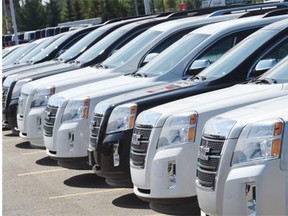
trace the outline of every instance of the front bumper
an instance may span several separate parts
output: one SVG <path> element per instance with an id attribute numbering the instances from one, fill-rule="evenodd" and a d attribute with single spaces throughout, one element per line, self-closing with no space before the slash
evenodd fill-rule
<path id="1" fill-rule="evenodd" d="M 3 126 L 8 127 L 6 128 L 15 129 L 13 128 L 17 127 L 17 119 L 16 114 L 17 116 L 18 99 L 12 99 L 9 104 L 8 106 L 1 108 L 5 110 L 2 111 L 2 122 Z"/>
<path id="2" fill-rule="evenodd" d="M 272 160 L 263 164 L 232 168 L 229 173 L 225 182 L 221 188 L 216 186 L 215 191 L 209 191 L 197 186 L 197 193 L 200 206 L 203 212 L 209 215 L 254 215 L 252 214 L 261 215 L 287 215 L 288 211 L 287 202 L 288 187 L 287 182 L 288 173 L 284 171 L 280 171 L 280 167 L 279 160 Z M 248 192 L 247 188 L 250 188 L 251 184 L 255 189 L 255 199 L 253 202 L 256 206 L 252 207 L 251 197 Z M 223 194 L 222 197 L 216 194 Z M 215 203 L 217 198 L 217 204 Z"/>
<path id="3" fill-rule="evenodd" d="M 17 124 L 20 131 L 20 137 L 30 142 L 33 146 L 40 147 L 45 147 L 43 137 L 43 125 L 45 112 L 45 108 L 43 107 L 39 107 L 37 108 L 32 108 L 28 114 L 23 116 L 17 115 Z"/>
<path id="4" fill-rule="evenodd" d="M 106 136 L 103 142 L 99 151 L 95 150 L 91 153 L 89 157 L 94 157 L 90 160 L 95 162 L 95 164 L 89 164 L 94 166 L 94 170 L 97 175 L 105 178 L 122 179 L 130 178 L 130 166 L 129 162 L 131 142 L 132 134 L 132 130 L 121 132 L 111 134 Z"/>
<path id="5" fill-rule="evenodd" d="M 46 149 L 47 154 L 52 158 L 58 160 L 68 161 L 72 161 L 87 160 L 87 150 L 89 142 L 89 125 L 87 119 L 83 119 L 76 122 L 62 123 L 57 131 L 57 125 L 54 125 L 53 134 L 52 138 L 44 135 L 44 142 Z"/>
<path id="6" fill-rule="evenodd" d="M 134 186 L 134 192 L 137 196 L 152 203 L 155 198 L 160 203 L 163 198 L 163 202 L 173 204 L 175 199 L 179 200 L 189 198 L 196 196 L 196 189 L 195 182 L 197 159 L 197 153 L 195 144 L 184 144 L 174 148 L 170 148 L 157 151 L 154 158 L 152 159 L 151 166 L 148 166 L 144 169 L 138 169 L 131 166 L 131 173 Z"/>

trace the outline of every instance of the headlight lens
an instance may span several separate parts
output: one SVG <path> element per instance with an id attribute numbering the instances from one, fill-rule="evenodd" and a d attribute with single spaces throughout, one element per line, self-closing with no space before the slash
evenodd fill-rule
<path id="1" fill-rule="evenodd" d="M 106 111 L 110 105 L 110 104 L 105 101 L 102 101 L 96 105 L 94 109 L 94 113 L 97 114 L 103 115 Z"/>
<path id="2" fill-rule="evenodd" d="M 32 102 L 31 107 L 37 107 L 46 106 L 48 102 L 49 97 L 54 94 L 55 94 L 55 88 L 56 87 L 52 86 L 51 87 L 43 89 L 37 89 L 37 90 L 34 96 L 33 95 L 33 99 Z"/>
<path id="3" fill-rule="evenodd" d="M 134 125 L 136 116 L 137 106 L 136 104 L 125 104 L 123 105 L 122 105 L 115 107 L 110 116 L 107 127 L 106 132 L 107 133 L 111 133 L 113 132 L 131 129 L 135 126 Z"/>
<path id="4" fill-rule="evenodd" d="M 62 122 L 73 121 L 77 121 L 86 118 L 88 118 L 89 108 L 90 99 L 87 97 L 83 97 L 85 98 L 74 99 L 69 101 L 64 111 L 63 117 L 62 118 Z"/>
<path id="5" fill-rule="evenodd" d="M 17 81 L 14 87 L 12 93 L 12 97 L 10 98 L 14 99 L 18 99 L 21 93 L 21 90 L 22 86 L 28 82 L 29 82 L 33 79 L 24 79 Z"/>
<path id="6" fill-rule="evenodd" d="M 167 118 L 163 127 L 159 140 L 158 144 L 158 148 L 160 148 L 171 145 L 177 144 L 181 144 L 195 141 L 197 117 L 198 117 L 196 112 L 188 112 L 190 113 L 185 113 L 173 115 Z"/>
<path id="7" fill-rule="evenodd" d="M 157 121 L 161 115 L 161 113 L 152 111 L 150 110 L 146 110 L 148 111 L 141 112 L 138 116 L 136 120 L 136 124 L 144 125 L 153 127 L 154 126 L 155 126 Z"/>
<path id="8" fill-rule="evenodd" d="M 255 123 L 246 125 L 239 137 L 233 156 L 232 165 L 241 163 L 250 162 L 254 162 L 258 160 L 265 160 L 270 159 L 279 158 L 280 152 L 282 131 L 283 129 L 283 122 L 279 119 L 272 119 L 274 120 L 269 120 Z"/>

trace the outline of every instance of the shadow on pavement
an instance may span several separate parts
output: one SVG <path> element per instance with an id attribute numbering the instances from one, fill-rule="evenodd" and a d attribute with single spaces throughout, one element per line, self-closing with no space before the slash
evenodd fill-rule
<path id="1" fill-rule="evenodd" d="M 64 184 L 68 186 L 74 187 L 87 188 L 111 188 L 110 186 L 106 184 L 105 179 L 105 178 L 100 177 L 93 173 L 87 173 L 75 176 L 74 176 L 64 181 Z"/>
<path id="2" fill-rule="evenodd" d="M 23 143 L 16 144 L 15 147 L 23 149 L 33 149 L 30 144 L 30 142 L 21 142 Z"/>
<path id="3" fill-rule="evenodd" d="M 141 200 L 133 193 L 129 193 L 131 194 L 126 194 L 117 198 L 112 201 L 112 204 L 118 207 L 126 208 L 143 209 L 149 209 L 149 203 Z"/>
<path id="4" fill-rule="evenodd" d="M 35 162 L 37 165 L 46 166 L 58 166 L 57 161 L 52 159 L 48 156 L 45 157 L 40 159 Z"/>

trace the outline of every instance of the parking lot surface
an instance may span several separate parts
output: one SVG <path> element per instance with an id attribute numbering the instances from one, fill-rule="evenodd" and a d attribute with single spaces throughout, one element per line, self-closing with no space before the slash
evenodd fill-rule
<path id="1" fill-rule="evenodd" d="M 104 179 L 97 176 L 89 169 L 75 170 L 63 168 L 57 165 L 56 161 L 49 158 L 46 154 L 44 149 L 36 149 L 31 147 L 29 143 L 17 136 L 12 136 L 10 131 L 2 130 L 2 137 L 2 214 L 4 216 L 20 216 L 24 215 L 35 216 L 33 215 L 42 216 L 55 215 L 59 216 L 66 215 L 72 216 L 77 215 L 99 215 L 104 216 L 113 215 L 122 215 L 129 216 L 142 215 L 153 216 L 164 215 L 154 211 L 149 208 L 149 204 L 137 198 L 134 194 L 132 188 L 113 188 L 107 185 Z"/>

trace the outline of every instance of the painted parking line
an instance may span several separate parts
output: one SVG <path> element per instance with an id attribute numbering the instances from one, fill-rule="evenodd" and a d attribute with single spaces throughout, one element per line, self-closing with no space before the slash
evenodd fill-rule
<path id="1" fill-rule="evenodd" d="M 9 137 L 5 137 L 4 135 L 4 137 L 2 136 L 3 139 L 2 140 L 3 142 L 7 142 L 10 141 L 8 142 L 15 141 L 23 141 L 19 139 L 21 138 L 17 137 L 13 138 Z"/>
<path id="2" fill-rule="evenodd" d="M 70 169 L 59 168 L 57 169 L 55 169 L 45 170 L 32 172 L 19 174 L 16 176 L 22 177 L 20 176 L 25 176 L 34 175 L 46 173 L 56 172 L 69 170 Z"/>
<path id="3" fill-rule="evenodd" d="M 45 149 L 44 151 L 43 149 L 42 151 L 41 150 L 30 152 L 22 153 L 22 155 L 30 155 L 42 153 L 46 153 Z"/>
<path id="4" fill-rule="evenodd" d="M 51 199 L 57 199 L 71 197 L 83 195 L 87 195 L 94 194 L 104 193 L 118 191 L 122 191 L 131 190 L 131 188 L 116 188 L 112 189 L 108 189 L 97 191 L 93 191 L 78 193 L 63 195 L 56 196 L 50 197 L 48 198 Z"/>

